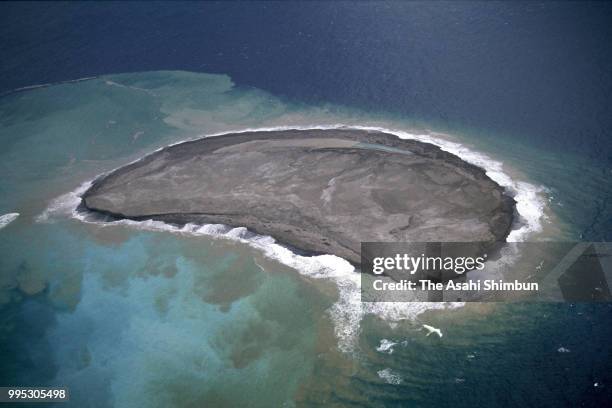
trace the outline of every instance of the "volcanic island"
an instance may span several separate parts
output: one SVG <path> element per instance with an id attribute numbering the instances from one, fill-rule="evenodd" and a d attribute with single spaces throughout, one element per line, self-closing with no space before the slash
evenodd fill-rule
<path id="1" fill-rule="evenodd" d="M 515 201 L 481 169 L 432 144 L 400 138 L 384 132 L 348 128 L 330 129 L 252 131 L 213 136 L 168 146 L 97 179 L 82 196 L 82 207 L 117 219 L 156 220 L 174 224 L 223 224 L 236 227 L 245 227 L 252 232 L 273 237 L 280 243 L 310 254 L 333 254 L 359 265 L 361 242 L 476 242 L 504 242 L 512 226 Z"/>

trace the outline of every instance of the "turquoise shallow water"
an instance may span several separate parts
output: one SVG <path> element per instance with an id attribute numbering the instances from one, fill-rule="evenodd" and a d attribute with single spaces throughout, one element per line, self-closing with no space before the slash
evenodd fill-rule
<path id="1" fill-rule="evenodd" d="M 299 379 L 305 376 L 312 364 L 315 335 L 314 321 L 327 305 L 312 288 L 287 273 L 264 272 L 257 263 L 257 254 L 231 244 L 195 238 L 179 238 L 163 232 L 154 233 L 125 230 L 91 231 L 91 227 L 80 229 L 65 221 L 38 228 L 34 239 L 27 233 L 2 236 L 3 270 L 3 361 L 2 382 L 8 384 L 66 384 L 70 386 L 74 406 L 142 406 L 143 398 L 134 395 L 151 395 L 147 406 L 187 406 L 193 401 L 216 403 L 220 406 L 246 403 L 257 397 L 259 406 L 277 406 L 290 399 Z M 236 395 L 233 390 L 239 387 L 242 393 Z M 249 378 L 260 378 L 256 381 L 244 381 Z"/>
<path id="2" fill-rule="evenodd" d="M 0 98 L 0 138 L 1 144 L 0 214 L 18 212 L 21 216 L 0 231 L 0 383 L 18 385 L 67 385 L 71 390 L 71 406 L 314 406 L 325 403 L 354 406 L 471 406 L 476 403 L 499 406 L 537 401 L 540 406 L 569 406 L 580 400 L 593 407 L 611 394 L 609 324 L 612 312 L 608 305 L 539 305 L 471 306 L 459 310 L 412 315 L 412 320 L 390 322 L 371 315 L 364 319 L 353 351 L 340 352 L 330 309 L 338 297 L 334 283 L 309 279 L 245 244 L 224 239 L 141 230 L 126 226 L 104 227 L 75 220 L 56 198 L 101 174 L 167 144 L 201 135 L 254 127 L 297 126 L 338 123 L 410 129 L 417 123 L 333 106 L 311 107 L 290 103 L 262 91 L 235 87 L 227 76 L 170 71 L 111 76 L 17 93 Z M 609 192 L 608 171 L 578 159 L 475 134 L 461 134 L 459 141 L 508 165 L 507 174 L 547 188 L 544 229 L 539 238 L 573 239 L 602 230 L 598 204 Z M 427 337 L 418 329 L 423 321 L 444 329 L 445 338 Z M 383 338 L 397 343 L 392 354 L 375 351 Z M 562 345 L 572 352 L 558 353 Z"/>

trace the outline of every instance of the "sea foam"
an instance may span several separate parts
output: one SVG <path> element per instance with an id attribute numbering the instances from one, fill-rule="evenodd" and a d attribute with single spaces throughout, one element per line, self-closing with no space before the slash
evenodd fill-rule
<path id="1" fill-rule="evenodd" d="M 5 227 L 19 217 L 20 213 L 6 213 L 8 214 L 1 215 L 0 218 L 0 229 L 4 228 Z"/>
<path id="2" fill-rule="evenodd" d="M 338 289 L 338 299 L 328 311 L 333 322 L 339 349 L 346 352 L 356 350 L 361 321 L 365 315 L 372 314 L 391 323 L 403 320 L 412 320 L 425 311 L 435 309 L 450 309 L 464 306 L 459 302 L 361 302 L 361 283 L 360 276 L 348 261 L 333 255 L 303 256 L 297 254 L 280 244 L 273 237 L 254 234 L 243 227 L 236 228 L 220 224 L 199 225 L 190 223 L 183 226 L 173 225 L 154 220 L 140 221 L 126 220 L 102 221 L 78 209 L 82 194 L 91 186 L 92 180 L 82 184 L 79 188 L 52 201 L 48 208 L 36 220 L 40 222 L 45 222 L 55 215 L 71 216 L 85 222 L 103 225 L 128 225 L 136 228 L 190 235 L 202 235 L 239 241 L 261 250 L 268 257 L 278 261 L 298 271 L 301 275 L 314 279 L 325 279 L 333 281 Z M 508 242 L 522 241 L 529 235 L 542 229 L 541 221 L 543 216 L 545 201 L 541 198 L 542 188 L 526 182 L 514 180 L 504 172 L 502 163 L 492 159 L 486 155 L 469 149 L 459 143 L 450 141 L 427 134 L 415 134 L 400 130 L 369 126 L 347 126 L 343 124 L 314 126 L 282 126 L 263 128 L 252 128 L 207 135 L 201 137 L 214 137 L 232 133 L 242 133 L 258 131 L 271 131 L 321 129 L 356 129 L 389 133 L 403 139 L 411 139 L 435 145 L 448 152 L 454 154 L 463 160 L 484 169 L 489 177 L 503 187 L 516 201 L 516 211 L 518 216 L 507 239 Z M 187 140 L 171 144 L 177 145 Z M 165 148 L 161 147 L 150 154 Z"/>
<path id="3" fill-rule="evenodd" d="M 376 351 L 384 353 L 391 354 L 394 352 L 393 347 L 398 344 L 397 343 L 389 340 L 387 339 L 381 339 L 380 342 L 379 346 L 376 347 Z"/>
<path id="4" fill-rule="evenodd" d="M 389 384 L 398 385 L 402 383 L 402 379 L 399 375 L 395 373 L 389 368 L 385 368 L 385 369 L 377 371 L 378 376 L 382 379 Z"/>

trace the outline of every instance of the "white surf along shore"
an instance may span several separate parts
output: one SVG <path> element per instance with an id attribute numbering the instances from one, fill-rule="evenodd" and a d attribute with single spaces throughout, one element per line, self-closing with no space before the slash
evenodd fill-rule
<path id="1" fill-rule="evenodd" d="M 122 220 L 110 222 L 102 222 L 77 211 L 83 193 L 91 186 L 93 180 L 83 183 L 78 189 L 54 199 L 45 211 L 37 217 L 36 222 L 46 222 L 57 216 L 70 216 L 85 222 L 98 224 L 103 226 L 116 225 L 127 225 L 145 230 L 168 231 L 173 233 L 214 237 L 240 241 L 262 251 L 264 255 L 297 270 L 303 276 L 315 279 L 325 279 L 333 281 L 338 289 L 339 298 L 328 312 L 333 322 L 340 350 L 347 352 L 353 351 L 356 347 L 362 318 L 367 314 L 374 314 L 386 321 L 413 320 L 424 311 L 434 309 L 450 309 L 463 306 L 463 303 L 434 303 L 430 302 L 396 303 L 379 303 L 361 302 L 360 287 L 360 276 L 349 262 L 334 255 L 302 256 L 296 254 L 277 242 L 272 237 L 253 234 L 243 227 L 235 228 L 219 224 L 210 224 L 202 225 L 190 224 L 180 227 L 157 221 L 142 221 Z M 252 128 L 200 136 L 213 137 L 233 133 L 242 133 L 256 131 L 269 131 L 348 128 L 383 132 L 395 135 L 402 139 L 411 139 L 439 146 L 443 150 L 456 155 L 465 161 L 484 169 L 489 177 L 505 189 L 516 201 L 516 212 L 513 227 L 507 238 L 507 242 L 516 242 L 525 241 L 527 237 L 542 230 L 542 224 L 546 202 L 543 195 L 546 189 L 527 182 L 514 180 L 504 172 L 502 163 L 491 158 L 485 154 L 474 151 L 458 143 L 427 134 L 415 134 L 402 130 L 365 126 L 349 126 L 341 124 L 314 126 L 289 126 Z M 171 145 L 183 143 L 186 139 Z"/>
<path id="2" fill-rule="evenodd" d="M 18 218 L 20 214 L 18 213 L 6 213 L 8 214 L 0 215 L 0 229 L 4 228 L 5 227 Z"/>

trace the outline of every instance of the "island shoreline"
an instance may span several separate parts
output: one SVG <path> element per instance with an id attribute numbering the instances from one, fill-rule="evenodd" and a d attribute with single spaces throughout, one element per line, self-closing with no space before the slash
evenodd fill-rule
<path id="1" fill-rule="evenodd" d="M 170 152 L 180 159 L 209 154 L 220 149 L 251 142 L 300 140 L 309 138 L 313 135 L 304 136 L 306 131 L 312 133 L 319 139 L 336 139 L 340 136 L 345 139 L 360 143 L 365 141 L 381 144 L 390 148 L 408 149 L 412 153 L 434 160 L 439 164 L 460 169 L 469 178 L 479 181 L 486 180 L 493 184 L 501 196 L 501 210 L 504 220 L 504 225 L 495 231 L 495 241 L 503 241 L 509 234 L 516 221 L 515 199 L 508 195 L 504 188 L 489 178 L 485 169 L 465 161 L 456 155 L 445 151 L 434 144 L 420 141 L 403 139 L 392 133 L 351 128 L 322 129 L 314 128 L 312 130 L 300 129 L 267 130 L 263 131 L 253 130 L 216 135 L 177 143 L 159 149 L 135 161 L 96 178 L 81 197 L 80 210 L 86 209 L 112 218 L 112 220 L 127 219 L 136 221 L 155 220 L 177 225 L 185 225 L 189 223 L 202 224 L 222 224 L 235 227 L 245 227 L 255 234 L 272 236 L 284 245 L 310 255 L 331 254 L 340 256 L 355 265 L 359 265 L 359 254 L 354 245 L 342 245 L 342 239 L 336 239 L 333 246 L 337 250 L 331 250 L 318 244 L 314 245 L 305 244 L 295 233 L 287 234 L 276 229 L 257 224 L 257 220 L 250 219 L 246 223 L 244 217 L 240 220 L 234 220 L 227 213 L 217 214 L 205 211 L 201 212 L 165 212 L 138 214 L 111 210 L 91 203 L 90 197 L 95 197 L 100 189 L 131 171 L 146 166 L 156 159 Z M 361 154 L 361 151 L 355 153 L 354 149 L 344 149 L 341 153 Z M 340 149 L 328 148 L 335 154 L 339 154 Z M 323 147 L 317 151 L 325 151 Z"/>

